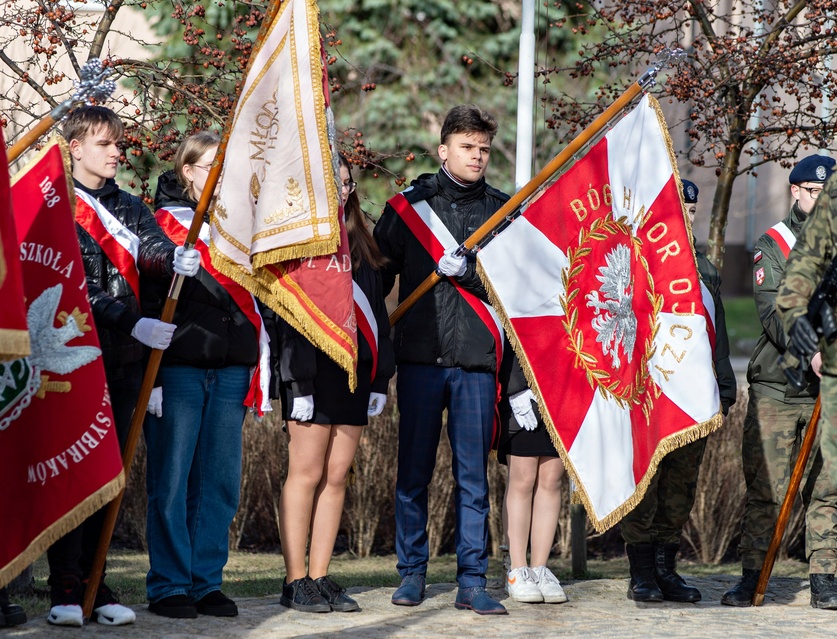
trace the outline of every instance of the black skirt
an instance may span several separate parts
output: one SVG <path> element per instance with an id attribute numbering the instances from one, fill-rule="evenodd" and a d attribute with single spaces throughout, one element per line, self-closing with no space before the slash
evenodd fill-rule
<path id="1" fill-rule="evenodd" d="M 354 393 L 349 391 L 348 374 L 323 352 L 317 349 L 316 354 L 317 373 L 314 379 L 314 416 L 310 421 L 317 424 L 336 425 L 341 424 L 363 426 L 369 422 L 367 413 L 371 386 L 371 364 L 367 362 L 359 362 L 357 372 L 357 387 Z M 293 404 L 293 393 L 290 385 L 282 383 L 282 418 L 288 420 Z"/>
<path id="2" fill-rule="evenodd" d="M 527 431 L 519 426 L 512 412 L 501 412 L 501 439 L 498 451 L 498 461 L 507 465 L 507 455 L 526 457 L 555 457 L 559 456 L 552 442 L 546 425 L 538 414 L 538 427 L 532 431 Z"/>

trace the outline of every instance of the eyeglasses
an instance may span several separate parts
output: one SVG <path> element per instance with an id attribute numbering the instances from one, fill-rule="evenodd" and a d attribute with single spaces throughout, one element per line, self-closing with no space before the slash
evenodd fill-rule
<path id="1" fill-rule="evenodd" d="M 357 183 L 353 181 L 348 181 L 350 182 L 346 182 L 342 183 L 341 188 L 348 191 L 349 194 L 353 193 L 356 189 Z"/>
<path id="2" fill-rule="evenodd" d="M 808 187 L 800 186 L 799 188 L 806 191 L 812 199 L 817 199 L 823 190 L 823 187 Z"/>
<path id="3" fill-rule="evenodd" d="M 205 170 L 208 172 L 211 168 L 212 165 L 191 165 L 195 168 Z"/>

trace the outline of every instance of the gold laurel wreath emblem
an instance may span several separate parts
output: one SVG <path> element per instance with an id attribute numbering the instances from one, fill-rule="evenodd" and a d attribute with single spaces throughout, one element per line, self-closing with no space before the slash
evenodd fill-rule
<path id="1" fill-rule="evenodd" d="M 663 296 L 656 293 L 653 279 L 649 271 L 647 261 L 642 253 L 642 242 L 627 224 L 625 216 L 615 221 L 611 213 L 594 221 L 589 228 L 580 230 L 578 245 L 567 249 L 569 264 L 562 273 L 565 294 L 559 298 L 565 315 L 562 324 L 569 338 L 569 350 L 574 354 L 574 366 L 583 370 L 590 386 L 598 389 L 604 398 L 611 398 L 622 408 L 640 407 L 648 423 L 654 402 L 659 396 L 659 391 L 651 381 L 647 363 L 656 351 L 655 340 L 659 328 L 657 318 L 663 303 Z M 595 241 L 603 241 L 618 234 L 626 234 L 630 239 L 634 255 L 645 271 L 648 283 L 647 295 L 653 310 L 648 319 L 650 330 L 642 349 L 642 353 L 633 382 L 625 384 L 599 363 L 598 357 L 585 350 L 584 334 L 578 327 L 579 310 L 577 301 L 580 293 L 579 277 L 586 266 L 583 259 L 592 252 L 591 243 Z"/>

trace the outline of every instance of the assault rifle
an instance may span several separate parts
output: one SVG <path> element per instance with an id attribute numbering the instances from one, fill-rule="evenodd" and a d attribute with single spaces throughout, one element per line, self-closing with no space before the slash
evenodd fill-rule
<path id="1" fill-rule="evenodd" d="M 821 282 L 815 290 L 807 305 L 806 317 L 820 338 L 825 340 L 827 344 L 831 344 L 837 337 L 837 321 L 834 314 L 834 308 L 837 303 L 837 256 L 828 267 Z M 805 373 L 805 361 L 813 354 L 803 353 L 797 353 L 789 342 L 786 354 L 779 357 L 779 362 L 790 384 L 799 391 L 806 386 Z"/>

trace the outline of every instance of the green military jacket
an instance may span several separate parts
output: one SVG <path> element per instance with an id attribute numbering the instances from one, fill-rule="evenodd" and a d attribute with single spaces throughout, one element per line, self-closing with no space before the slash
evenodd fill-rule
<path id="1" fill-rule="evenodd" d="M 799 391 L 789 385 L 782 369 L 777 362 L 786 349 L 786 335 L 781 321 L 775 310 L 775 301 L 787 260 L 787 255 L 802 230 L 805 216 L 795 203 L 788 216 L 761 236 L 756 244 L 753 260 L 753 281 L 754 299 L 762 328 L 762 332 L 748 365 L 747 380 L 753 388 L 762 394 L 787 403 L 813 403 L 819 392 L 819 380 L 809 369 L 806 375 L 807 386 Z"/>
<path id="2" fill-rule="evenodd" d="M 789 331 L 795 320 L 807 311 L 808 301 L 821 280 L 828 266 L 834 258 L 837 244 L 837 173 L 826 182 L 823 193 L 819 197 L 816 205 L 803 228 L 788 262 L 785 274 L 780 286 L 776 300 L 777 310 L 785 329 Z M 830 345 L 821 344 L 823 362 L 822 373 L 837 377 L 837 342 Z"/>
<path id="3" fill-rule="evenodd" d="M 729 343 L 725 320 L 725 313 L 720 293 L 721 277 L 717 270 L 702 252 L 695 250 L 698 272 L 701 279 L 711 294 L 715 308 L 714 317 L 715 336 L 714 361 L 723 413 L 727 414 L 730 407 L 736 402 L 737 385 L 734 372 L 729 358 Z"/>

